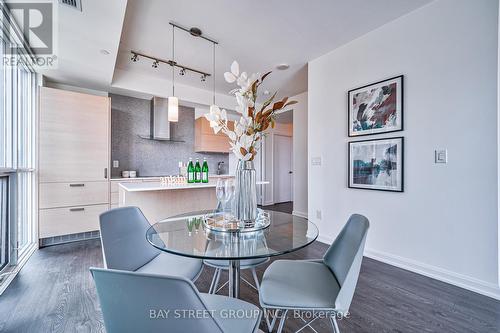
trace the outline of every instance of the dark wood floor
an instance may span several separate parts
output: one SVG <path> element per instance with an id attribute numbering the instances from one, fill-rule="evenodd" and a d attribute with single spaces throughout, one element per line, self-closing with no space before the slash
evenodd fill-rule
<path id="1" fill-rule="evenodd" d="M 500 302 L 441 282 L 369 259 L 364 257 L 359 281 L 350 311 L 351 318 L 338 322 L 343 333 L 356 332 L 451 332 L 461 333 L 482 332 L 487 333 L 500 332 Z M 98 239 L 44 248 L 36 252 L 14 281 L 0 298 L 0 332 L 32 333 L 41 332 L 105 332 L 94 287 L 88 268 L 92 266 L 102 266 L 101 248 Z M 315 241 L 311 246 L 279 258 L 301 259 L 321 257 L 328 246 Z M 212 269 L 206 268 L 196 284 L 201 291 L 207 291 L 212 274 Z M 242 283 L 242 298 L 258 305 L 258 295 L 251 289 Z M 312 326 L 319 332 L 330 332 L 327 321 L 322 321 Z M 287 320 L 285 332 L 295 331 L 300 325 L 298 321 Z M 259 279 L 266 267 L 259 267 L 258 271 Z M 265 330 L 264 324 L 260 328 Z M 303 332 L 312 332 L 307 329 Z"/>

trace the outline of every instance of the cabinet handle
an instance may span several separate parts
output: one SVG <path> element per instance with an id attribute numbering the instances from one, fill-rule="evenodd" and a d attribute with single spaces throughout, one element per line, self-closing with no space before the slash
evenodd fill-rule
<path id="1" fill-rule="evenodd" d="M 70 187 L 83 187 L 86 185 L 82 183 L 78 183 L 80 184 L 69 184 Z"/>
<path id="2" fill-rule="evenodd" d="M 108 178 L 107 174 L 108 172 L 108 168 L 104 168 L 104 178 L 107 179 Z"/>
<path id="3" fill-rule="evenodd" d="M 86 209 L 82 207 L 80 208 L 70 208 L 69 210 L 72 212 L 80 211 L 84 211 Z"/>

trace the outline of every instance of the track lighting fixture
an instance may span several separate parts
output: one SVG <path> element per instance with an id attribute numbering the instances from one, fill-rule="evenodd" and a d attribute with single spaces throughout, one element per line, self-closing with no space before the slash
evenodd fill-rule
<path id="1" fill-rule="evenodd" d="M 131 61 L 135 62 L 139 61 L 139 57 L 141 57 L 152 60 L 152 68 L 158 68 L 161 62 L 172 67 L 172 96 L 168 97 L 173 102 L 169 104 L 169 121 L 176 121 L 178 117 L 178 104 L 177 99 L 175 96 L 175 90 L 174 73 L 176 67 L 180 69 L 179 73 L 180 77 L 186 75 L 186 72 L 191 72 L 200 75 L 201 82 L 206 82 L 207 78 L 215 74 L 215 47 L 218 43 L 218 42 L 203 35 L 202 31 L 198 28 L 194 27 L 195 28 L 188 29 L 177 24 L 170 22 L 169 23 L 172 27 L 172 59 L 163 59 L 148 55 L 137 51 L 131 50 Z M 175 54 L 174 51 L 175 43 L 174 41 L 176 28 L 190 33 L 192 36 L 204 39 L 212 43 L 214 48 L 213 51 L 213 72 L 212 74 L 177 63 L 174 59 Z M 215 107 L 215 79 L 213 79 L 214 91 L 213 102 Z"/>

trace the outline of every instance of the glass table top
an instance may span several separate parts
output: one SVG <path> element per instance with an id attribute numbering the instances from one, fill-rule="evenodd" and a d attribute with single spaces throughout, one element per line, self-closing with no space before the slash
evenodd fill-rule
<path id="1" fill-rule="evenodd" d="M 318 236 L 318 230 L 316 225 L 304 218 L 281 212 L 267 211 L 270 215 L 270 226 L 263 230 L 237 233 L 213 231 L 205 228 L 202 217 L 211 211 L 203 211 L 180 215 L 163 220 L 151 226 L 146 233 L 147 240 L 155 247 L 163 251 L 184 256 L 203 259 L 221 259 L 230 260 L 264 258 L 288 253 L 302 248 L 314 242 Z"/>

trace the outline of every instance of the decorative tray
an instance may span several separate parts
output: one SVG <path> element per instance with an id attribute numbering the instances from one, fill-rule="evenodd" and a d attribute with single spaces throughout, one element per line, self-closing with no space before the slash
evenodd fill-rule
<path id="1" fill-rule="evenodd" d="M 237 220 L 235 217 L 229 214 L 221 212 L 215 212 L 207 214 L 203 217 L 203 221 L 206 228 L 213 231 L 226 232 L 248 232 L 260 230 L 267 228 L 270 224 L 270 217 L 269 213 L 262 210 L 263 209 L 257 208 L 257 217 L 255 221 L 247 222 Z"/>

